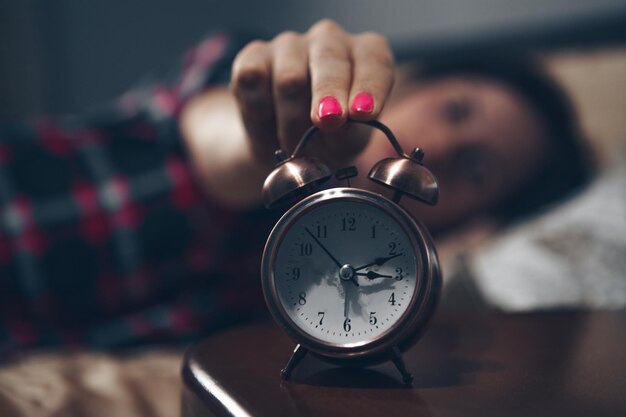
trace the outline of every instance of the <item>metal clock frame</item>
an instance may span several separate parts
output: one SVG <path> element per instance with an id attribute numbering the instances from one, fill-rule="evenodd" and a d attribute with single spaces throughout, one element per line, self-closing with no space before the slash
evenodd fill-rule
<path id="1" fill-rule="evenodd" d="M 282 373 L 283 378 L 288 378 L 293 368 L 308 351 L 325 360 L 343 365 L 351 365 L 364 366 L 391 359 L 402 373 L 405 383 L 410 384 L 412 378 L 404 366 L 400 352 L 404 351 L 419 339 L 436 308 L 441 288 L 441 274 L 438 260 L 432 239 L 425 226 L 403 208 L 382 195 L 369 191 L 353 188 L 333 188 L 318 192 L 304 199 L 287 211 L 276 224 L 269 236 L 264 250 L 261 268 L 262 286 L 265 299 L 271 314 L 279 324 L 298 345 Z M 307 213 L 325 204 L 329 204 L 338 201 L 350 201 L 371 205 L 383 211 L 398 223 L 409 239 L 417 256 L 417 272 L 415 289 L 410 303 L 405 311 L 388 330 L 380 335 L 361 343 L 329 343 L 316 338 L 304 331 L 291 319 L 282 305 L 276 287 L 275 265 L 277 253 L 284 236 L 297 221 Z"/>

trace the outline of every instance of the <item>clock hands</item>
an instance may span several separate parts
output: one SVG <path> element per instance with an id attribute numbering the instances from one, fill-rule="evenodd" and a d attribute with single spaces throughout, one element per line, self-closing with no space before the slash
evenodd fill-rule
<path id="1" fill-rule="evenodd" d="M 398 254 L 393 255 L 386 257 L 379 257 L 374 260 L 374 262 L 369 263 L 365 265 L 355 268 L 354 267 L 354 271 L 359 271 L 366 268 L 376 265 L 376 266 L 380 266 L 392 259 L 400 256 L 404 254 L 400 253 Z"/>
<path id="2" fill-rule="evenodd" d="M 338 268 L 342 268 L 342 265 L 328 250 L 314 235 L 308 228 L 305 228 L 305 230 L 311 237 L 320 247 L 333 261 Z"/>
<path id="3" fill-rule="evenodd" d="M 378 278 L 393 278 L 393 276 L 389 275 L 380 274 L 374 271 L 369 271 L 366 273 L 362 273 L 356 272 L 375 265 L 377 266 L 381 266 L 390 260 L 403 255 L 402 253 L 392 255 L 385 257 L 378 257 L 372 262 L 356 268 L 353 268 L 347 264 L 343 266 L 337 259 L 320 241 L 307 227 L 305 230 L 309 235 L 318 245 L 332 260 L 338 268 L 340 268 L 341 279 L 346 280 L 347 279 L 351 281 L 357 286 L 359 286 L 355 276 L 364 276 L 371 280 Z M 344 314 L 347 318 L 347 291 L 346 293 L 344 306 Z M 341 271 L 347 268 L 348 269 L 344 277 Z"/>
<path id="4" fill-rule="evenodd" d="M 393 276 L 391 275 L 380 274 L 374 271 L 369 271 L 366 273 L 362 273 L 356 272 L 355 275 L 361 276 L 365 276 L 369 279 L 372 280 L 378 278 L 393 278 Z"/>
<path id="5" fill-rule="evenodd" d="M 342 265 L 337 259 L 336 257 L 332 255 L 328 249 L 322 244 L 308 228 L 305 228 L 305 230 L 310 236 L 320 247 L 333 261 L 337 267 L 341 269 L 347 265 Z M 350 274 L 349 279 L 349 280 L 353 282 L 355 286 L 359 286 L 358 282 L 353 274 Z M 352 269 L 351 266 L 350 269 Z"/>

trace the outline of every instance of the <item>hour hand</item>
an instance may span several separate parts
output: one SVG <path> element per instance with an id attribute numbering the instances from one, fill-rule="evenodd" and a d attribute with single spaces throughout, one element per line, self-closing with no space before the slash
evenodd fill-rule
<path id="1" fill-rule="evenodd" d="M 396 254 L 385 257 L 381 257 L 375 258 L 374 262 L 369 263 L 365 265 L 356 268 L 353 270 L 357 271 L 376 265 L 376 266 L 380 266 L 384 264 L 388 261 L 392 259 L 404 255 L 401 253 L 397 254 Z"/>
<path id="2" fill-rule="evenodd" d="M 393 278 L 393 276 L 391 275 L 380 274 L 374 271 L 369 271 L 366 273 L 355 273 L 355 275 L 362 276 L 364 276 L 371 280 L 378 278 Z"/>

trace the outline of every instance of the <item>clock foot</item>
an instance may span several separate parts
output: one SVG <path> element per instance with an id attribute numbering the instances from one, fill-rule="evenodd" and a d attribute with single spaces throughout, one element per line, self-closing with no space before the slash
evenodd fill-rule
<path id="1" fill-rule="evenodd" d="M 297 365 L 304 357 L 308 351 L 305 347 L 304 349 L 299 343 L 295 348 L 285 367 L 281 371 L 281 378 L 285 380 L 289 379 L 293 370 Z"/>
<path id="2" fill-rule="evenodd" d="M 411 387 L 413 381 L 413 377 L 408 371 L 406 367 L 401 353 L 397 346 L 390 351 L 392 361 L 402 376 L 403 381 L 406 386 Z"/>

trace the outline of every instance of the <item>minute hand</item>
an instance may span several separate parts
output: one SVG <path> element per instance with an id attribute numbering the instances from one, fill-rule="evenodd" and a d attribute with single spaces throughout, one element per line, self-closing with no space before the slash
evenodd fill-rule
<path id="1" fill-rule="evenodd" d="M 334 262 L 338 268 L 342 268 L 342 265 L 326 248 L 314 235 L 308 228 L 305 228 L 305 230 L 311 237 L 321 248 Z"/>
<path id="2" fill-rule="evenodd" d="M 401 253 L 393 255 L 386 257 L 380 257 L 375 259 L 374 262 L 369 263 L 365 265 L 355 268 L 354 267 L 354 271 L 358 271 L 375 265 L 380 266 L 387 262 L 388 261 L 399 256 L 404 255 Z"/>

